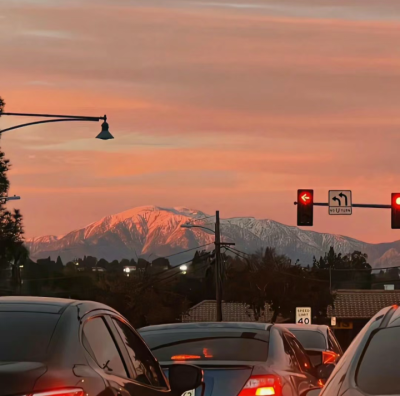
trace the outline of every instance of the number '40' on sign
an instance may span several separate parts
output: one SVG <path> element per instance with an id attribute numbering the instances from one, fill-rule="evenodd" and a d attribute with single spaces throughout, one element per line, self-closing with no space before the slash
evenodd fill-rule
<path id="1" fill-rule="evenodd" d="M 310 322 L 309 318 L 304 318 L 304 321 L 303 318 L 300 318 L 297 323 L 300 324 L 310 324 Z"/>

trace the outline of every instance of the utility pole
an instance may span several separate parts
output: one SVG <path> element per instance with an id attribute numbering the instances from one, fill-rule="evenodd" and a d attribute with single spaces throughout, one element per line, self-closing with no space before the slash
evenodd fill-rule
<path id="1" fill-rule="evenodd" d="M 208 231 L 209 232 L 214 233 L 215 237 L 214 243 L 215 245 L 215 258 L 214 271 L 215 277 L 216 299 L 216 322 L 222 322 L 222 276 L 223 274 L 221 258 L 221 247 L 229 246 L 233 246 L 236 244 L 232 242 L 221 242 L 220 219 L 219 211 L 216 211 L 216 217 L 215 228 L 214 230 L 200 225 L 195 225 L 190 223 L 186 223 L 181 225 L 182 228 L 200 228 Z"/>
<path id="2" fill-rule="evenodd" d="M 221 260 L 220 249 L 221 245 L 220 236 L 220 222 L 219 211 L 216 211 L 215 235 L 215 251 L 216 255 L 215 260 L 215 274 L 216 296 L 216 322 L 222 322 L 222 300 L 221 279 L 222 272 L 221 269 Z"/>

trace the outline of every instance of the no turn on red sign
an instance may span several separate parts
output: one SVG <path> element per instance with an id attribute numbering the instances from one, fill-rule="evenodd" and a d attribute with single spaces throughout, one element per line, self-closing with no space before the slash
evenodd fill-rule
<path id="1" fill-rule="evenodd" d="M 307 325 L 311 324 L 311 308 L 309 307 L 297 307 L 296 310 L 296 324 L 303 324 Z"/>

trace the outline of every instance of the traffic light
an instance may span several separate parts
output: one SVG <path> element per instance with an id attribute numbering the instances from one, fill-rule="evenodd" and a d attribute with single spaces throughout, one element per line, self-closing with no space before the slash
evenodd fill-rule
<path id="1" fill-rule="evenodd" d="M 391 228 L 394 229 L 400 229 L 400 193 L 392 193 L 391 208 Z"/>
<path id="2" fill-rule="evenodd" d="M 297 226 L 313 226 L 313 190 L 298 190 L 297 199 Z"/>

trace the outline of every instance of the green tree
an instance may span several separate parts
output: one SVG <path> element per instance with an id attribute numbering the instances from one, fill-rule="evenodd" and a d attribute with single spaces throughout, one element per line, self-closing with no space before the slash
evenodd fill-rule
<path id="1" fill-rule="evenodd" d="M 4 100 L 0 97 L 0 116 L 1 118 L 1 113 L 3 112 L 5 105 L 5 104 Z"/>
<path id="2" fill-rule="evenodd" d="M 19 268 L 27 259 L 29 255 L 28 250 L 23 246 L 24 241 L 23 234 L 24 234 L 22 222 L 23 218 L 19 210 L 14 209 L 12 213 L 5 208 L 5 200 L 1 198 L 7 197 L 10 184 L 7 175 L 7 173 L 10 168 L 10 164 L 9 160 L 5 158 L 5 154 L 0 149 L 0 266 L 1 274 L 6 274 L 5 270 L 11 265 L 12 271 L 12 285 L 16 286 L 21 284 L 21 276 Z M 4 109 L 5 104 L 4 100 L 0 96 L 0 116 Z"/>
<path id="3" fill-rule="evenodd" d="M 325 281 L 318 280 L 311 271 L 301 266 L 296 261 L 294 265 L 287 256 L 278 254 L 273 248 L 267 248 L 264 252 L 260 252 L 250 257 L 240 266 L 231 266 L 227 274 L 227 280 L 225 290 L 225 299 L 248 304 L 255 313 L 256 319 L 260 317 L 267 302 L 274 313 L 272 319 L 273 323 L 280 314 L 286 318 L 295 319 L 295 308 L 299 306 L 309 306 L 317 320 L 322 322 L 326 316 L 327 307 L 332 303 L 332 297 Z"/>
<path id="4" fill-rule="evenodd" d="M 312 270 L 320 280 L 324 280 L 330 283 L 333 290 L 336 289 L 370 289 L 372 281 L 372 268 L 368 262 L 368 258 L 367 254 L 357 251 L 344 255 L 335 252 L 332 246 L 329 251 L 322 257 L 318 260 L 314 258 L 313 263 Z"/>

